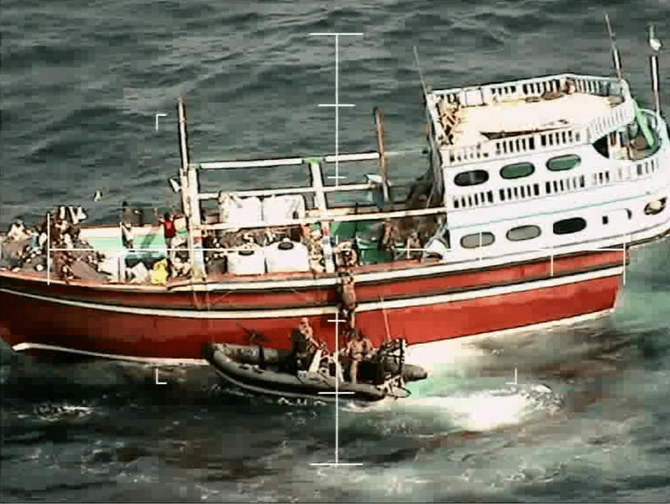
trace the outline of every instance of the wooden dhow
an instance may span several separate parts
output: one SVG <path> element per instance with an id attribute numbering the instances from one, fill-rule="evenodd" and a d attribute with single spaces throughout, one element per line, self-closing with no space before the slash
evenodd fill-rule
<path id="1" fill-rule="evenodd" d="M 200 349 L 209 342 L 249 345 L 249 333 L 263 333 L 265 348 L 289 349 L 291 331 L 303 317 L 331 350 L 343 346 L 347 326 L 354 326 L 378 344 L 391 335 L 403 334 L 412 350 L 453 338 L 531 328 L 603 315 L 614 309 L 631 248 L 666 235 L 670 229 L 670 142 L 667 125 L 659 110 L 640 109 L 624 79 L 570 74 L 562 74 L 522 80 L 425 92 L 430 168 L 408 190 L 389 179 L 380 113 L 376 113 L 378 140 L 377 152 L 237 161 L 197 162 L 190 160 L 184 103 L 178 104 L 181 163 L 178 179 L 171 182 L 181 193 L 183 219 L 178 222 L 186 246 L 178 250 L 190 263 L 189 275 L 170 279 L 163 285 L 96 279 L 60 278 L 52 263 L 43 272 L 19 268 L 0 270 L 1 328 L 3 339 L 16 351 L 61 351 L 87 356 L 166 364 L 204 364 Z M 215 171 L 237 169 L 283 170 L 303 167 L 310 183 L 296 187 L 235 191 L 200 191 L 201 179 Z M 80 236 L 104 258 L 118 257 L 121 240 L 119 226 L 80 226 Z M 122 253 L 121 264 L 131 255 L 150 264 L 166 255 L 162 233 L 148 225 L 136 229 L 137 251 Z M 334 183 L 323 173 L 334 165 L 363 165 L 377 162 L 381 169 L 356 183 Z M 48 239 L 46 255 L 55 254 Z M 439 350 L 430 357 L 440 360 Z"/>

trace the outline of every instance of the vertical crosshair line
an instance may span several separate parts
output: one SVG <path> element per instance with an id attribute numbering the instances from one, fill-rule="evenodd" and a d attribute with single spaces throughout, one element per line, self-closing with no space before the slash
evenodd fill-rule
<path id="1" fill-rule="evenodd" d="M 339 186 L 339 33 L 335 33 L 335 38 L 335 186 Z M 336 396 L 336 405 L 337 403 L 337 394 Z M 337 383 L 337 377 L 336 379 L 336 385 Z M 337 464 L 337 457 L 336 462 Z"/>
<path id="2" fill-rule="evenodd" d="M 339 366 L 340 368 L 339 359 L 339 309 L 336 313 L 335 322 L 335 360 L 336 364 L 335 375 L 335 448 L 334 455 L 335 465 L 339 464 Z"/>
<path id="3" fill-rule="evenodd" d="M 340 177 L 339 172 L 339 107 L 353 107 L 353 104 L 340 104 L 339 99 L 339 40 L 340 36 L 362 36 L 364 33 L 342 32 L 337 32 L 333 33 L 309 33 L 313 36 L 334 36 L 335 40 L 335 102 L 332 104 L 323 104 L 319 106 L 334 107 L 335 109 L 335 176 L 330 178 L 335 178 L 335 186 L 339 186 L 339 179 L 345 177 Z"/>
<path id="4" fill-rule="evenodd" d="M 320 106 L 334 106 L 335 112 L 335 186 L 339 186 L 339 108 L 342 106 L 352 107 L 355 105 L 347 104 L 340 104 L 339 99 L 339 36 L 362 36 L 364 33 L 340 32 L 333 33 L 309 33 L 313 36 L 335 36 L 335 100 L 334 104 L 324 104 Z M 341 370 L 339 360 L 339 325 L 342 321 L 339 318 L 339 308 L 335 315 L 335 354 L 336 358 L 335 381 L 335 454 L 334 466 L 340 465 L 339 460 L 339 375 Z M 358 464 L 344 464 L 347 465 L 360 465 Z"/>

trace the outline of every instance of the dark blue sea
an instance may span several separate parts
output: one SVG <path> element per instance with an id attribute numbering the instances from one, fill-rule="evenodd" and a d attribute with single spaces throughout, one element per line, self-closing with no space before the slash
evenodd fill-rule
<path id="1" fill-rule="evenodd" d="M 248 502 L 418 502 L 491 501 L 668 502 L 670 489 L 670 240 L 634 250 L 615 315 L 575 326 L 453 344 L 444 363 L 405 402 L 362 410 L 343 403 L 339 411 L 339 460 L 362 465 L 331 467 L 309 465 L 334 460 L 336 411 L 332 406 L 303 405 L 249 396 L 219 384 L 210 369 L 159 370 L 159 386 L 153 368 L 110 362 L 44 363 L 2 347 L 0 354 L 1 414 L 0 501 L 170 502 L 175 501 Z M 218 160 L 242 157 L 321 154 L 334 152 L 334 109 L 317 106 L 334 101 L 335 55 L 333 38 L 310 36 L 311 32 L 360 32 L 365 35 L 340 38 L 339 100 L 356 106 L 340 110 L 340 151 L 375 150 L 372 106 L 385 110 L 387 148 L 407 153 L 390 161 L 391 176 L 414 177 L 425 169 L 418 74 L 412 48 L 416 45 L 427 84 L 434 89 L 568 71 L 607 76 L 613 74 L 603 13 L 606 8 L 614 25 L 626 76 L 643 106 L 651 104 L 646 37 L 646 23 L 657 22 L 659 37 L 670 45 L 670 3 L 664 0 L 611 1 L 503 0 L 493 2 L 368 0 L 334 2 L 290 1 L 3 0 L 0 12 L 1 46 L 0 226 L 21 215 L 29 223 L 57 204 L 83 204 L 92 222 L 115 222 L 121 201 L 148 207 L 179 204 L 165 179 L 176 174 L 179 162 L 175 104 L 180 95 L 186 102 L 194 160 Z M 249 173 L 231 170 L 215 182 L 223 187 L 264 187 L 288 182 L 282 172 Z M 670 111 L 670 58 L 661 53 L 661 103 Z M 343 175 L 354 181 L 363 176 L 342 165 Z M 95 204 L 90 197 L 99 189 L 104 198 Z M 155 131 L 155 114 L 167 114 Z"/>

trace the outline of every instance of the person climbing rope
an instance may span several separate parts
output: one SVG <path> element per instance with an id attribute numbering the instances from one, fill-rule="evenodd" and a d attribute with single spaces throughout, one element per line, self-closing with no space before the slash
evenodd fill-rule
<path id="1" fill-rule="evenodd" d="M 342 279 L 340 296 L 341 300 L 341 309 L 350 329 L 355 329 L 355 310 L 357 306 L 357 302 L 355 290 L 355 283 L 353 275 L 347 273 Z"/>

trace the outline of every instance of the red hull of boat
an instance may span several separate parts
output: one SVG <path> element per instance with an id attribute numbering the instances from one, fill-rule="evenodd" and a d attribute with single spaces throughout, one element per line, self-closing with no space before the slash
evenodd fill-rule
<path id="1" fill-rule="evenodd" d="M 286 348 L 290 346 L 290 333 L 302 316 L 307 316 L 317 335 L 332 349 L 335 345 L 335 293 L 333 287 L 311 288 L 292 294 L 294 309 L 283 309 L 289 292 L 217 292 L 209 294 L 210 306 L 203 306 L 206 295 L 199 293 L 197 307 L 192 293 L 122 292 L 82 286 L 52 285 L 4 276 L 0 296 L 3 311 L 1 324 L 2 338 L 13 347 L 75 351 L 105 357 L 155 360 L 172 359 L 181 360 L 200 359 L 202 344 L 208 342 L 249 344 L 249 331 L 263 333 L 267 347 Z M 621 253 L 600 253 L 562 259 L 554 265 L 555 277 L 548 274 L 547 263 L 516 265 L 475 272 L 461 272 L 418 279 L 402 279 L 377 285 L 369 283 L 357 287 L 359 306 L 355 324 L 377 344 L 384 338 L 387 323 L 392 336 L 405 336 L 411 345 L 528 326 L 600 312 L 614 308 L 622 270 Z"/>

